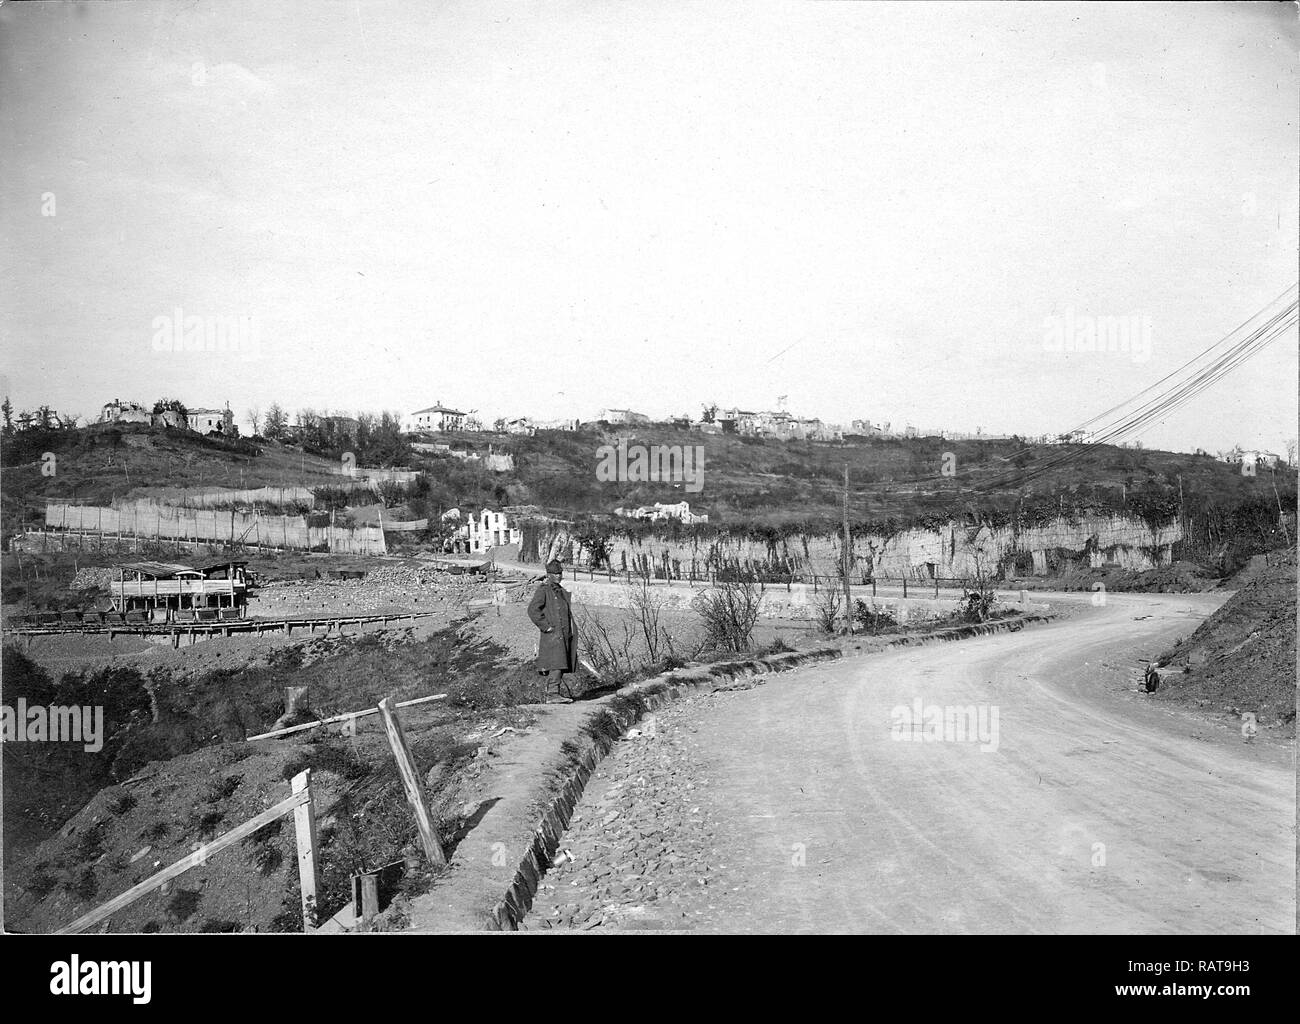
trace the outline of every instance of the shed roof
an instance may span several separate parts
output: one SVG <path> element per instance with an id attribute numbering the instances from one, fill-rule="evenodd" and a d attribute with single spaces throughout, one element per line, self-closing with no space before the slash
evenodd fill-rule
<path id="1" fill-rule="evenodd" d="M 247 560 L 226 560 L 213 563 L 210 563 L 196 567 L 199 572 L 207 573 L 217 569 L 244 566 L 248 564 Z"/>
<path id="2" fill-rule="evenodd" d="M 174 563 L 165 563 L 149 561 L 131 563 L 125 563 L 118 566 L 122 570 L 133 571 L 156 578 L 167 578 L 187 573 L 192 574 L 198 574 L 199 570 L 191 566 Z"/>

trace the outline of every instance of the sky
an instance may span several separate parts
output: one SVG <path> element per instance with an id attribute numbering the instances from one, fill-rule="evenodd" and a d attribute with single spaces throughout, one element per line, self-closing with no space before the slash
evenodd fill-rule
<path id="1" fill-rule="evenodd" d="M 108 2 L 0 6 L 0 370 L 14 406 L 94 415 L 111 398 L 231 407 L 244 424 L 248 408 L 410 411 L 440 402 L 482 416 L 593 417 L 604 407 L 696 415 L 704 403 L 776 408 L 847 425 L 852 420 L 1030 435 L 1063 432 L 1163 377 L 1267 304 L 1298 278 L 1297 18 L 1292 4 L 948 4 L 264 2 Z M 1283 448 L 1297 434 L 1297 339 L 1294 332 L 1141 437 L 1148 448 Z M 1054 351 L 1044 338 L 1064 318 L 1124 317 L 1142 343 L 1111 352 Z M 244 317 L 237 351 L 170 351 L 173 324 L 215 326 Z"/>

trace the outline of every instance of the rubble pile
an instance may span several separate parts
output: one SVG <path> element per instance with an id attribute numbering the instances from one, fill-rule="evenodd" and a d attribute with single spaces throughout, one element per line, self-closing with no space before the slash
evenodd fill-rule
<path id="1" fill-rule="evenodd" d="M 368 571 L 363 579 L 282 581 L 268 583 L 258 589 L 250 601 L 252 614 L 262 617 L 328 614 L 358 615 L 393 612 L 416 612 L 463 602 L 489 593 L 488 585 L 477 575 L 458 575 L 427 567 L 387 565 Z"/>
<path id="2" fill-rule="evenodd" d="M 108 590 L 111 582 L 117 579 L 117 571 L 110 567 L 82 567 L 77 570 L 70 584 L 70 590 Z"/>

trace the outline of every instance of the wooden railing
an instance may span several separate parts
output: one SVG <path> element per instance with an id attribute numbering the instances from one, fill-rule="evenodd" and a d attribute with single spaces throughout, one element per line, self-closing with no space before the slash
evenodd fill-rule
<path id="1" fill-rule="evenodd" d="M 314 806 L 310 781 L 311 772 L 308 768 L 293 778 L 291 796 L 205 845 L 58 930 L 55 934 L 75 934 L 109 921 L 113 915 L 194 867 L 204 864 L 209 857 L 245 839 L 272 822 L 290 813 L 294 814 L 304 932 L 316 931 L 317 924 L 317 847 Z M 447 856 L 435 826 L 422 776 L 410 750 L 395 708 L 445 698 L 445 693 L 396 704 L 389 698 L 382 699 L 377 708 L 338 717 L 355 718 L 377 712 L 381 717 L 415 821 L 417 834 L 427 860 L 436 870 L 447 866 Z M 296 727 L 251 738 L 260 739 L 297 732 Z M 378 901 L 371 878 L 369 906 L 373 907 Z M 324 724 L 316 721 L 300 728 Z M 364 917 L 358 905 L 358 920 Z"/>
<path id="2" fill-rule="evenodd" d="M 272 822 L 289 813 L 294 814 L 303 913 L 304 931 L 312 931 L 316 922 L 316 839 L 309 768 L 292 779 L 292 796 L 233 829 L 58 930 L 56 934 L 75 934 L 107 921 L 116 913 L 194 867 L 205 863 L 208 857 L 246 838 Z"/>

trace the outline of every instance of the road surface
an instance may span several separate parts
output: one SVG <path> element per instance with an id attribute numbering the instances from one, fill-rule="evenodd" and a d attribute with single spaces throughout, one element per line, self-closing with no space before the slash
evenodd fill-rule
<path id="1" fill-rule="evenodd" d="M 749 932 L 992 933 L 1293 933 L 1295 929 L 1295 771 L 1290 747 L 1265 737 L 1248 744 L 1235 729 L 1139 693 L 1140 657 L 1153 657 L 1220 605 L 1226 595 L 1109 595 L 1103 608 L 1077 596 L 1051 595 L 1072 604 L 1062 622 L 977 639 L 856 658 L 771 677 L 753 689 L 690 699 L 657 716 L 656 738 L 622 742 L 591 782 L 566 845 L 578 845 L 576 862 L 549 876 L 527 925 L 599 928 L 637 926 Z M 924 730 L 931 708 L 972 708 L 982 739 Z M 919 739 L 901 712 L 921 706 Z"/>

